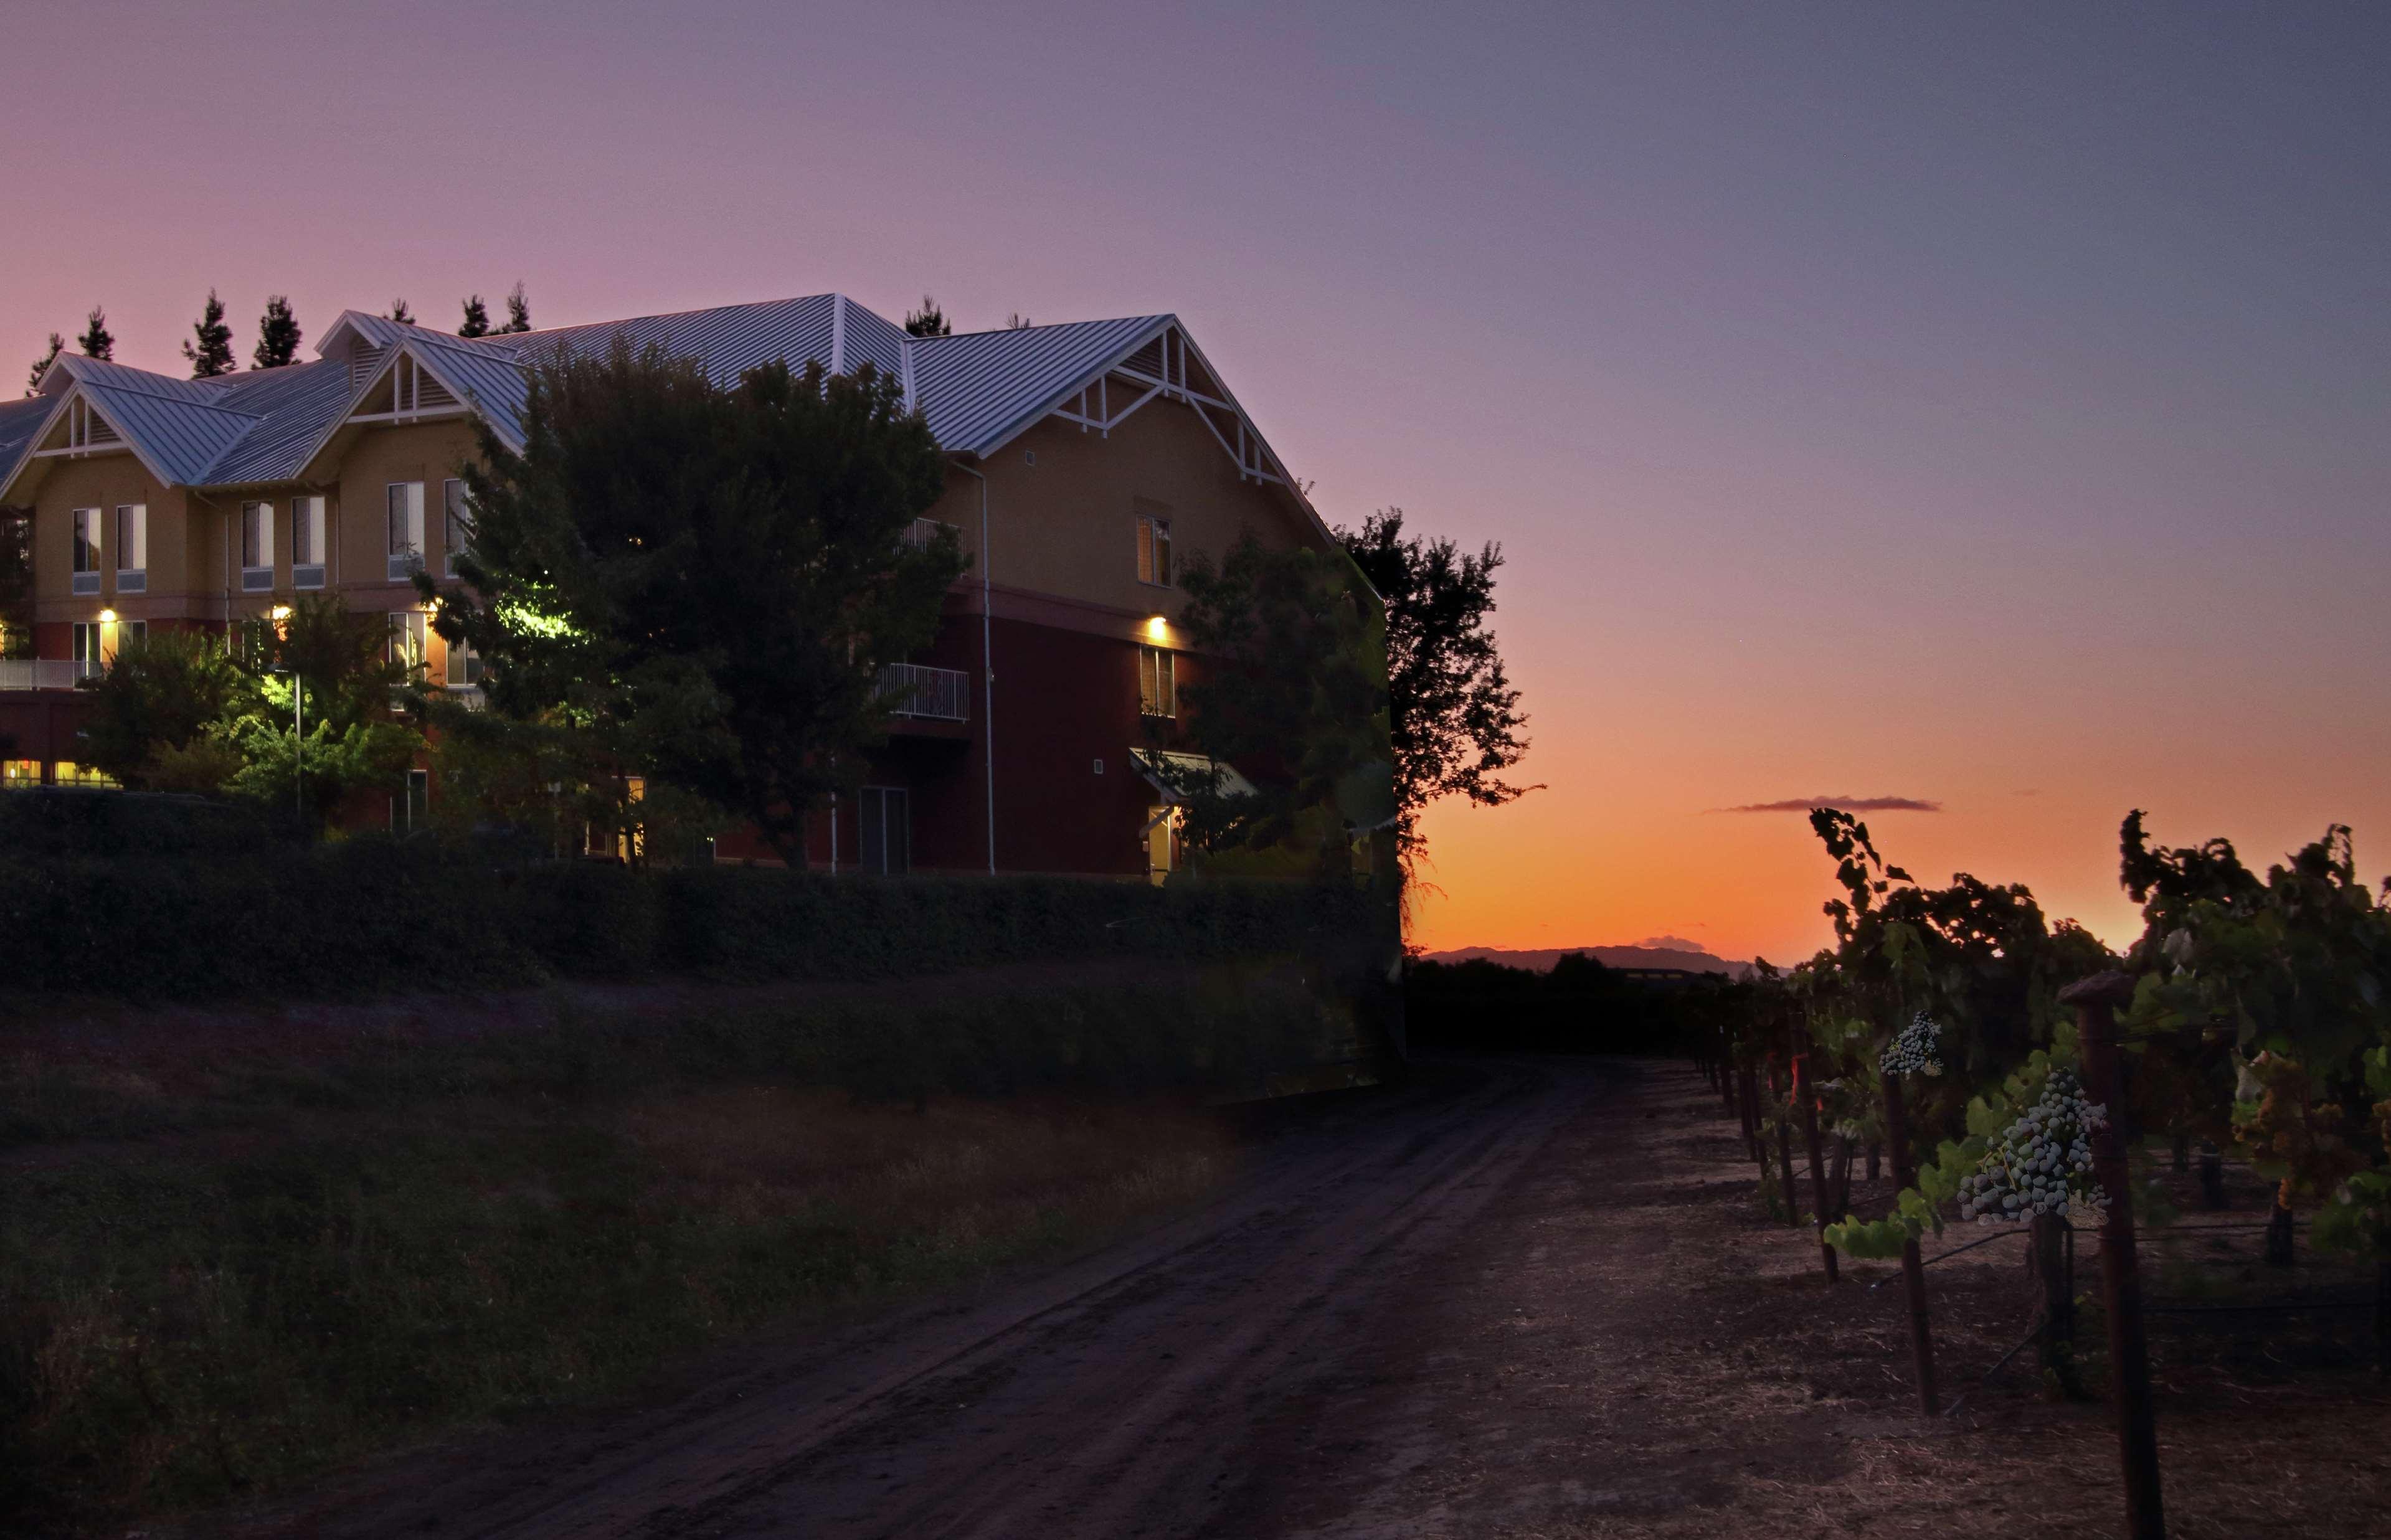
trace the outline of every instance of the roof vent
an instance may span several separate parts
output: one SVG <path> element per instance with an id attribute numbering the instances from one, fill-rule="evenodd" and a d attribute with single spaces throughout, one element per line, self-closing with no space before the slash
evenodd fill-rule
<path id="1" fill-rule="evenodd" d="M 350 355 L 350 388 L 353 394 L 360 388 L 378 368 L 385 351 L 382 347 L 360 343 L 352 348 Z"/>

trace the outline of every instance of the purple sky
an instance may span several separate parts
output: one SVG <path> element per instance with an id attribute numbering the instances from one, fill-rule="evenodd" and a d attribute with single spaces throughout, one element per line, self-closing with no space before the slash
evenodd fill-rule
<path id="1" fill-rule="evenodd" d="M 1880 844 L 1920 873 L 2016 880 L 2117 938 L 2113 827 L 2127 806 L 2150 806 L 2163 839 L 2229 834 L 2268 857 L 2336 818 L 2354 822 L 2368 871 L 2391 835 L 2386 402 L 2391 402 L 2391 9 L 2374 6 L 1791 6 L 1180 7 L 472 6 L 12 6 L 0 59 L 13 233 L 0 258 L 0 360 L 22 359 L 105 303 L 123 361 L 168 369 L 210 284 L 228 301 L 245 361 L 265 293 L 288 291 L 312 340 L 341 308 L 407 299 L 430 325 L 523 278 L 545 325 L 837 288 L 895 317 L 926 289 L 963 328 L 1170 309 L 1181 314 L 1334 522 L 1399 502 L 1422 527 L 1506 545 L 1502 634 L 1534 717 L 1536 796 L 1504 812 L 1440 811 L 1430 944 L 1616 942 L 1663 930 L 1783 958 L 1816 945 L 1828 868 L 1795 815 L 1710 811 L 1829 793 L 1928 799 L 1944 810 L 1880 816 Z"/>

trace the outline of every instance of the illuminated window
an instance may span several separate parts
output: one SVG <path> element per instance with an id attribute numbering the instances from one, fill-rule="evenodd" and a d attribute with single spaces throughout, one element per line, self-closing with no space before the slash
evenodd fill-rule
<path id="1" fill-rule="evenodd" d="M 1160 718 L 1176 718 L 1176 706 L 1174 654 L 1167 650 L 1140 646 L 1138 651 L 1141 715 Z"/>
<path id="2" fill-rule="evenodd" d="M 388 659 L 413 675 L 423 669 L 427 655 L 428 617 L 420 611 L 389 612 Z"/>
<path id="3" fill-rule="evenodd" d="M 71 622 L 71 654 L 78 678 L 97 676 L 104 670 L 103 647 L 103 622 Z"/>
<path id="4" fill-rule="evenodd" d="M 92 767 L 60 759 L 54 765 L 54 783 L 60 786 L 110 789 L 118 787 L 119 782 Z"/>
<path id="5" fill-rule="evenodd" d="M 1150 514 L 1140 514 L 1138 518 L 1137 539 L 1138 579 L 1143 583 L 1165 587 L 1171 587 L 1170 524 L 1168 519 Z"/>
<path id="6" fill-rule="evenodd" d="M 40 785 L 42 782 L 42 765 L 38 759 L 0 759 L 0 790 L 19 790 Z"/>

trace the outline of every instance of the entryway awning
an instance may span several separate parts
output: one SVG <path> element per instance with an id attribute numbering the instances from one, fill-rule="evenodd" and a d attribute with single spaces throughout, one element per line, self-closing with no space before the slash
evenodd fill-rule
<path id="1" fill-rule="evenodd" d="M 1201 783 L 1217 773 L 1216 788 L 1220 795 L 1230 796 L 1259 796 L 1258 788 L 1232 766 L 1205 756 L 1132 747 L 1129 757 L 1140 774 L 1160 792 L 1165 805 L 1174 805 L 1186 800 L 1176 788 L 1178 783 Z"/>

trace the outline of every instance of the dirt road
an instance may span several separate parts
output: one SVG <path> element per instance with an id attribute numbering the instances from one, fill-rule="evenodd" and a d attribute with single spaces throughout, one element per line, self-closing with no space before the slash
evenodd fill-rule
<path id="1" fill-rule="evenodd" d="M 1481 1211 L 1566 1124 L 1607 1097 L 1613 1080 L 1590 1064 L 1431 1065 L 1411 1089 L 1356 1097 L 1260 1140 L 1253 1171 L 1233 1194 L 1196 1215 L 1066 1269 L 968 1305 L 918 1314 L 735 1374 L 677 1404 L 599 1426 L 532 1435 L 407 1463 L 269 1518 L 247 1515 L 241 1532 L 295 1536 L 1124 1536 L 1265 1533 L 1270 1476 L 1288 1453 L 1270 1431 L 1279 1415 L 1327 1385 L 1364 1377 L 1414 1329 L 1401 1296 L 1422 1267 L 1464 1251 Z"/>

